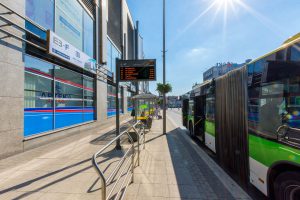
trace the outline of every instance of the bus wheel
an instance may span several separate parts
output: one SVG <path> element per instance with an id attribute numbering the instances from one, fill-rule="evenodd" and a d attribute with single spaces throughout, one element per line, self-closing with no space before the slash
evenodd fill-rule
<path id="1" fill-rule="evenodd" d="M 298 172 L 284 172 L 277 177 L 274 184 L 274 191 L 275 199 L 278 200 L 299 200 L 300 198 L 300 173 Z"/>

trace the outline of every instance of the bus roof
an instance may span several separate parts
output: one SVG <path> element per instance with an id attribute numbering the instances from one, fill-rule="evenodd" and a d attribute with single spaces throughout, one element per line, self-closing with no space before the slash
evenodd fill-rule
<path id="1" fill-rule="evenodd" d="M 212 80 L 211 78 L 210 80 L 208 80 L 200 84 L 199 84 L 192 89 L 193 90 L 195 90 L 202 87 L 203 86 L 213 81 Z"/>
<path id="2" fill-rule="evenodd" d="M 300 32 L 287 39 L 281 46 L 274 50 L 264 55 L 257 58 L 250 62 L 245 64 L 244 66 L 246 66 L 250 64 L 252 64 L 263 58 L 264 58 L 275 53 L 292 45 L 298 42 L 300 42 Z M 199 84 L 192 89 L 192 90 L 185 94 L 190 94 L 197 90 L 202 89 L 200 88 L 207 84 L 213 81 L 213 79 L 209 80 L 208 80 L 200 84 Z"/>
<path id="3" fill-rule="evenodd" d="M 259 57 L 256 59 L 255 59 L 249 63 L 245 64 L 247 65 L 252 64 L 268 56 L 273 54 L 290 46 L 298 42 L 300 42 L 300 33 L 297 33 L 297 34 L 287 39 L 281 46 L 274 50 L 264 55 Z"/>

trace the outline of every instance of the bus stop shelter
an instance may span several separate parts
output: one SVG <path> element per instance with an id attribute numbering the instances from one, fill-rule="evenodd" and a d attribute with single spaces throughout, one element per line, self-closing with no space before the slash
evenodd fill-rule
<path id="1" fill-rule="evenodd" d="M 146 124 L 151 124 L 153 115 L 154 113 L 155 105 L 158 98 L 157 96 L 150 93 L 145 93 L 147 94 L 139 94 L 132 97 L 133 103 L 134 103 L 135 115 L 135 119 L 137 120 L 141 120 L 147 122 Z"/>

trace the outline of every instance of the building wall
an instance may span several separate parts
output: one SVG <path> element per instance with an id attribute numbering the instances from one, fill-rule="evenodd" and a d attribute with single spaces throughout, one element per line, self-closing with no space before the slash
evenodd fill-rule
<path id="1" fill-rule="evenodd" d="M 225 63 L 218 63 L 214 66 L 210 68 L 203 73 L 203 81 L 206 81 L 211 79 L 216 78 L 225 74 L 228 73 L 228 72 L 241 67 L 245 65 L 247 63 L 251 61 L 251 59 L 249 59 L 245 61 L 245 63 L 238 64 L 236 63 L 229 63 L 231 62 Z"/>
<path id="2" fill-rule="evenodd" d="M 25 44 L 11 37 L 3 38 L 4 34 L 0 33 L 0 71 L 1 75 L 0 80 L 1 87 L 0 94 L 0 144 L 0 159 L 33 148 L 76 134 L 84 133 L 88 129 L 100 128 L 104 124 L 114 122 L 114 118 L 108 118 L 107 113 L 107 80 L 95 76 L 96 99 L 95 106 L 96 107 L 95 120 L 82 124 L 77 124 L 71 127 L 49 131 L 29 138 L 24 138 L 24 91 L 25 73 L 24 66 Z M 105 65 L 107 52 L 107 38 L 108 30 L 107 26 L 108 14 L 108 0 L 100 1 L 101 10 L 101 31 L 95 40 L 102 44 L 97 46 L 99 55 L 95 56 L 99 64 L 104 64 L 103 67 L 107 69 L 107 65 Z M 0 1 L 20 14 L 26 16 L 25 7 L 26 0 L 17 0 L 13 1 L 7 0 Z M 123 0 L 122 12 L 126 19 L 123 24 L 124 35 L 127 31 L 127 26 L 128 20 L 134 28 L 134 24 L 125 0 Z M 120 119 L 126 119 L 129 114 L 127 111 L 127 86 L 123 84 L 124 90 L 123 98 L 124 112 Z M 6 16 L 14 22 L 25 28 L 25 21 L 17 17 Z M 15 34 L 21 37 L 25 34 L 8 26 L 0 28 L 8 29 Z M 115 36 L 114 29 L 110 29 L 111 33 Z M 0 8 L 0 12 L 6 12 L 4 8 Z M 0 19 L 0 25 L 4 23 Z"/>

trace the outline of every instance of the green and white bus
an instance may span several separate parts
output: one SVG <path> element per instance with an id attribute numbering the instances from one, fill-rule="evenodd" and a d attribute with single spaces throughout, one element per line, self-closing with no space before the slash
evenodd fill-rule
<path id="1" fill-rule="evenodd" d="M 300 35 L 298 34 L 287 41 L 277 49 L 247 64 L 241 68 L 230 72 L 222 76 L 197 86 L 183 96 L 182 112 L 183 116 L 183 124 L 189 131 L 192 137 L 197 137 L 215 154 L 220 165 L 243 183 L 250 183 L 271 199 L 300 200 Z"/>

